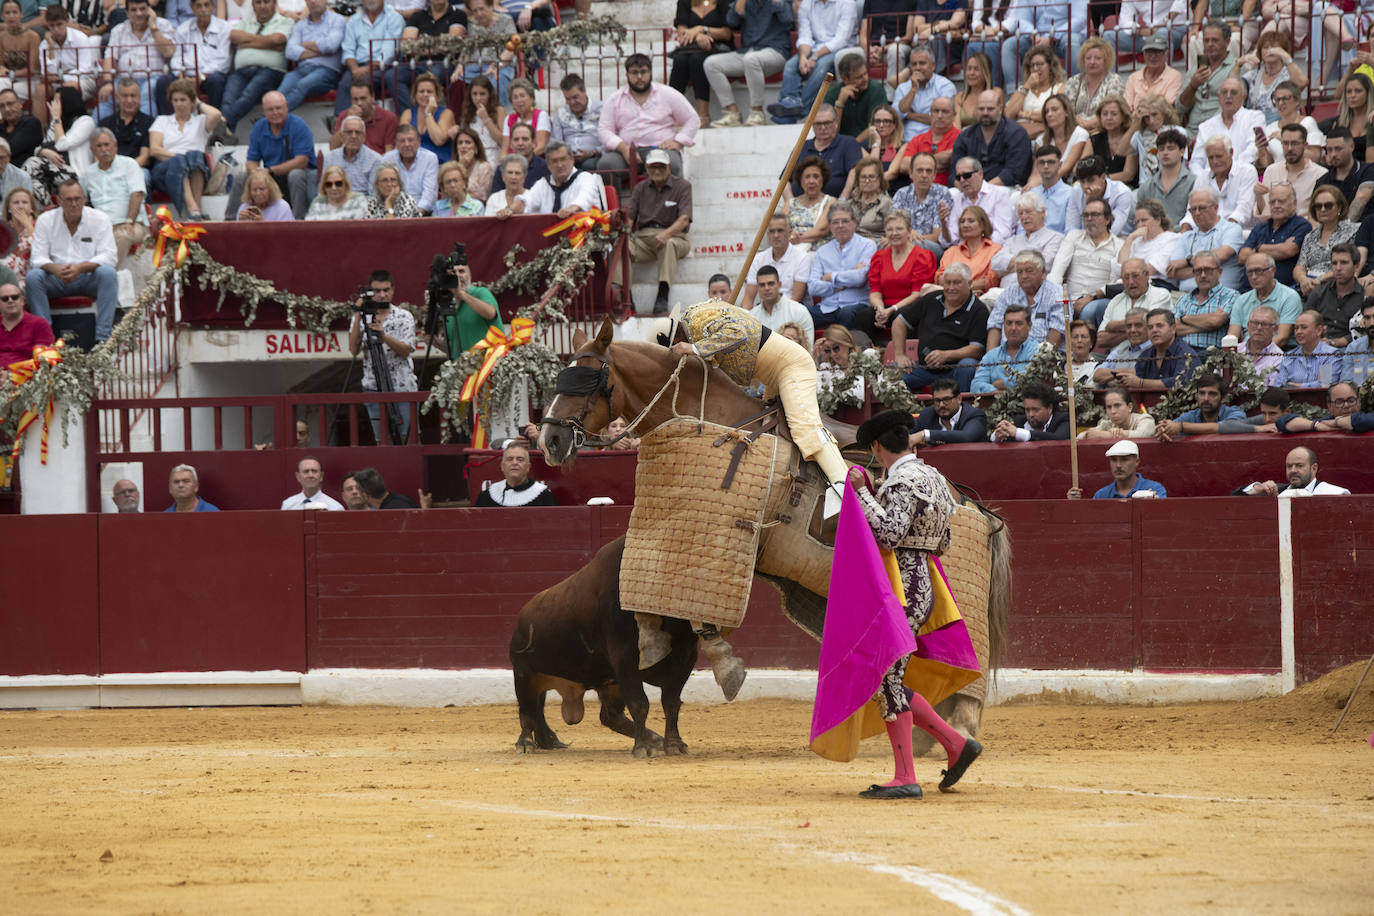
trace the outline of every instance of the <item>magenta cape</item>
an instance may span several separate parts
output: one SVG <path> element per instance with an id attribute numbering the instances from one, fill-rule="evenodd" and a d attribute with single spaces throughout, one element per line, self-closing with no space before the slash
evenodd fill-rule
<path id="1" fill-rule="evenodd" d="M 903 682 L 934 705 L 976 679 L 981 671 L 969 636 L 939 562 L 931 557 L 931 575 L 935 598 L 931 616 L 921 629 L 919 643 L 912 635 L 904 611 L 905 598 L 894 555 L 878 548 L 857 497 L 847 482 L 838 524 L 811 731 L 811 749 L 821 756 L 838 761 L 853 760 L 862 739 L 885 731 L 881 714 L 873 700 L 885 672 L 903 655 L 911 655 Z"/>

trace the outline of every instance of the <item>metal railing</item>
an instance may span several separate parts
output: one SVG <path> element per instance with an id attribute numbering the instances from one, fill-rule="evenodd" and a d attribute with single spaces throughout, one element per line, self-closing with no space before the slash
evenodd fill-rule
<path id="1" fill-rule="evenodd" d="M 141 333 L 116 358 L 122 375 L 106 383 L 100 393 L 101 398 L 112 399 L 153 398 L 167 381 L 175 376 L 177 368 L 177 347 L 180 289 L 178 283 L 173 282 L 146 309 Z M 129 424 L 108 423 L 103 416 L 99 428 L 99 439 L 102 447 L 116 448 L 128 446 Z"/>

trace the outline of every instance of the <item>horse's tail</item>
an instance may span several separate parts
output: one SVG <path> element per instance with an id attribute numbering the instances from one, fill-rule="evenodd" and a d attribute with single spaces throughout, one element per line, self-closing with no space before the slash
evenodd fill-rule
<path id="1" fill-rule="evenodd" d="M 990 675 L 994 678 L 1002 663 L 1005 649 L 1007 645 L 1012 587 L 1011 561 L 1012 547 L 1007 524 L 999 515 L 980 505 L 990 528 L 988 539 L 991 565 L 989 584 L 987 615 L 989 645 L 988 662 Z"/>

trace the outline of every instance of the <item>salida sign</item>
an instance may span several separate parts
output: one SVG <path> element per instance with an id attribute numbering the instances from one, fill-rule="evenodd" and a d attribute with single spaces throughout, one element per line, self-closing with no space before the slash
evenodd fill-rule
<path id="1" fill-rule="evenodd" d="M 266 336 L 266 353 L 269 357 L 276 356 L 340 353 L 344 352 L 343 342 L 339 333 L 324 334 L 305 332 L 269 332 Z"/>

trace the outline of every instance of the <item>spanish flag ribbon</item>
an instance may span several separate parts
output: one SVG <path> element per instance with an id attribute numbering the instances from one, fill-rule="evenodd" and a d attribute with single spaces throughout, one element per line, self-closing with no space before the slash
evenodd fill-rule
<path id="1" fill-rule="evenodd" d="M 174 264 L 180 269 L 189 255 L 189 242 L 196 240 L 207 232 L 203 226 L 179 223 L 173 218 L 172 213 L 167 206 L 163 205 L 156 208 L 155 215 L 163 224 L 158 231 L 153 260 L 154 267 L 160 267 L 166 242 L 170 240 L 178 243 Z"/>
<path id="2" fill-rule="evenodd" d="M 62 362 L 64 341 L 58 339 L 54 344 L 34 346 L 32 358 L 11 364 L 8 368 L 14 385 L 19 386 L 32 380 L 42 365 L 53 367 Z M 41 435 L 41 462 L 46 465 L 48 457 L 50 425 L 54 411 L 54 402 L 52 390 L 53 381 L 50 377 L 47 381 L 47 396 L 42 415 L 43 423 Z M 19 452 L 25 434 L 31 425 L 38 420 L 40 415 L 32 409 L 28 409 L 21 416 L 17 428 L 15 453 Z"/>
<path id="3" fill-rule="evenodd" d="M 487 350 L 479 370 L 468 376 L 460 393 L 460 401 L 465 404 L 471 402 L 489 377 L 497 362 L 511 350 L 532 341 L 535 325 L 534 320 L 529 318 L 514 318 L 511 322 L 511 330 L 508 335 L 498 326 L 489 327 L 485 338 L 473 346 L 471 350 Z M 482 424 L 477 422 L 472 445 L 477 449 L 486 445 L 486 431 Z"/>
<path id="4" fill-rule="evenodd" d="M 610 215 L 599 209 L 593 208 L 572 215 L 543 231 L 542 235 L 548 237 L 569 230 L 569 240 L 573 248 L 581 247 L 585 242 L 587 234 L 596 227 L 604 232 L 609 232 L 611 227 Z"/>

